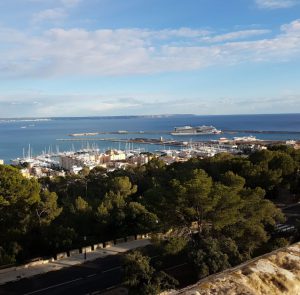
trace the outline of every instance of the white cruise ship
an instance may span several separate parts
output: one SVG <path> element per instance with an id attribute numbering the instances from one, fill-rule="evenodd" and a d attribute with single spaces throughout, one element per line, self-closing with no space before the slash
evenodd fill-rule
<path id="1" fill-rule="evenodd" d="M 173 132 L 171 132 L 171 135 L 196 135 L 215 134 L 220 134 L 221 132 L 222 131 L 217 129 L 213 126 L 209 126 L 203 125 L 202 126 L 192 127 L 191 126 L 175 127 Z"/>

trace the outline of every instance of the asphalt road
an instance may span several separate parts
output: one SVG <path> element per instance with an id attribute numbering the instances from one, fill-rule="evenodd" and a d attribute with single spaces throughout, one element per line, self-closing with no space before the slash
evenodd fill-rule
<path id="1" fill-rule="evenodd" d="M 79 265 L 56 271 L 50 272 L 32 277 L 23 279 L 0 286 L 0 295 L 4 294 L 7 295 L 43 295 L 50 294 L 57 295 L 62 294 L 67 295 L 69 294 L 92 295 L 105 293 L 109 290 L 114 290 L 121 284 L 122 276 L 121 262 L 122 254 L 103 257 L 80 265 Z M 180 280 L 185 282 L 185 284 L 179 287 L 183 287 L 193 282 L 193 273 L 186 263 L 174 261 L 174 265 L 164 270 L 169 274 Z M 110 294 L 117 294 L 112 291 Z M 153 259 L 158 258 L 155 255 Z"/>
<path id="2" fill-rule="evenodd" d="M 283 213 L 288 214 L 296 214 L 300 215 L 300 205 L 299 203 L 295 203 L 297 204 L 290 205 L 282 209 Z"/>
<path id="3" fill-rule="evenodd" d="M 285 224 L 292 225 L 296 226 L 298 223 L 297 219 L 298 220 L 300 220 L 300 204 L 298 203 L 294 203 L 296 204 L 289 205 L 282 209 L 282 211 L 286 217 L 286 221 Z"/>
<path id="4" fill-rule="evenodd" d="M 121 255 L 112 255 L 92 261 L 76 266 L 57 271 L 55 271 L 10 283 L 0 286 L 0 294 L 11 295 L 17 295 L 21 294 L 25 295 L 39 295 L 52 294 L 50 295 L 63 294 L 65 295 L 70 294 L 90 294 L 98 292 L 98 294 L 108 290 L 120 284 L 122 275 L 120 266 L 121 262 Z"/>

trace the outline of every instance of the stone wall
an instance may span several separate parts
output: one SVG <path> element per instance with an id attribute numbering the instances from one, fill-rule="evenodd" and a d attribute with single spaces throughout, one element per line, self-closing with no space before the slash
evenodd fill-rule
<path id="1" fill-rule="evenodd" d="M 265 294 L 280 295 L 291 295 L 300 294 L 300 243 L 283 248 L 249 261 L 241 265 L 218 274 L 210 276 L 200 281 L 196 284 L 177 291 L 166 292 L 163 294 L 174 295 L 228 295 L 226 294 L 235 295 L 241 294 L 254 295 L 261 295 Z"/>

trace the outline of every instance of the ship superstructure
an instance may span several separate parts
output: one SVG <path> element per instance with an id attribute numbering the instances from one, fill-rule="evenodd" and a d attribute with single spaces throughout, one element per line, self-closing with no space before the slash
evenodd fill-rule
<path id="1" fill-rule="evenodd" d="M 220 134 L 221 132 L 222 131 L 217 129 L 213 126 L 201 125 L 203 126 L 199 126 L 193 127 L 191 126 L 175 127 L 173 132 L 171 132 L 171 135 L 196 135 L 215 134 Z"/>

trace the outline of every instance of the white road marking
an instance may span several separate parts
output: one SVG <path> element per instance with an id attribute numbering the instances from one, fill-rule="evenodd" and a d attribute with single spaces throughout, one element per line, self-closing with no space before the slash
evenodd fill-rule
<path id="1" fill-rule="evenodd" d="M 102 272 L 104 273 L 112 271 L 119 269 L 121 269 L 121 266 L 117 266 L 119 267 L 115 267 L 104 271 Z"/>
<path id="2" fill-rule="evenodd" d="M 118 285 L 114 285 L 114 286 L 109 287 L 104 290 L 110 290 L 114 288 L 118 287 Z"/>
<path id="3" fill-rule="evenodd" d="M 25 295 L 34 294 L 40 292 L 51 289 L 64 285 L 72 283 L 76 281 L 82 280 L 84 278 L 78 278 L 73 280 L 72 280 L 62 283 L 54 285 L 44 288 L 31 292 L 23 294 Z"/>
<path id="4" fill-rule="evenodd" d="M 169 270 L 177 268 L 188 264 L 189 263 L 184 263 L 177 265 L 166 269 L 164 270 Z"/>

